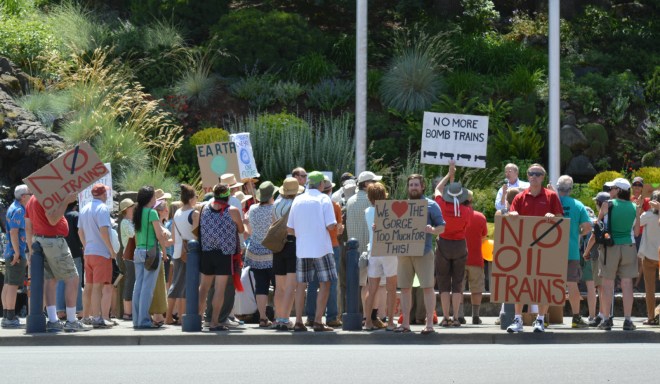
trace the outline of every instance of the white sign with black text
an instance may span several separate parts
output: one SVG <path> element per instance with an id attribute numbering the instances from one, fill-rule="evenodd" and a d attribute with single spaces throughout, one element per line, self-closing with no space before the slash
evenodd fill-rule
<path id="1" fill-rule="evenodd" d="M 421 163 L 443 165 L 448 165 L 450 160 L 455 160 L 457 166 L 480 168 L 485 168 L 486 164 L 488 129 L 488 116 L 449 114 L 441 113 L 425 112 L 423 122 L 421 152 Z"/>

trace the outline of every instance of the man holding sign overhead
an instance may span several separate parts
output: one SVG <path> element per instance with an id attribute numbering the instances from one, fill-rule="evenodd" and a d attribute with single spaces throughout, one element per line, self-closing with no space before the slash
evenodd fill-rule
<path id="1" fill-rule="evenodd" d="M 544 216 L 549 218 L 557 216 L 563 216 L 564 212 L 558 195 L 554 192 L 543 187 L 543 183 L 546 173 L 545 169 L 539 164 L 532 164 L 528 169 L 527 174 L 530 185 L 531 186 L 515 196 L 509 211 L 509 216 Z M 522 312 L 523 304 L 515 304 L 515 315 L 513 323 L 507 328 L 507 332 L 512 333 L 523 332 Z M 548 309 L 548 305 L 539 305 L 539 313 L 537 318 L 534 323 L 534 332 L 544 332 L 544 317 Z"/>

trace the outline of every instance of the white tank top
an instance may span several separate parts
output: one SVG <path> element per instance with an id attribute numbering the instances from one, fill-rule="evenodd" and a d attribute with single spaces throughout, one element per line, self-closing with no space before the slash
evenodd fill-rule
<path id="1" fill-rule="evenodd" d="M 175 213 L 173 220 L 176 228 L 171 231 L 175 234 L 175 238 L 173 259 L 179 259 L 181 255 L 183 240 L 196 240 L 196 238 L 192 232 L 192 224 L 189 223 L 188 218 L 192 212 L 193 208 L 183 211 L 179 208 Z"/>

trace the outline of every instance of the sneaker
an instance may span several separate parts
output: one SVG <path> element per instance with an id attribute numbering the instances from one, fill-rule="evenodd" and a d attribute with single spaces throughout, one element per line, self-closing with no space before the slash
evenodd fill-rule
<path id="1" fill-rule="evenodd" d="M 589 327 L 598 327 L 601 323 L 604 320 L 599 316 L 597 316 L 593 318 L 590 318 L 588 323 Z"/>
<path id="2" fill-rule="evenodd" d="M 11 320 L 4 318 L 3 318 L 1 323 L 0 326 L 3 328 L 19 328 L 21 325 L 20 321 L 18 317 L 15 317 L 15 318 Z"/>
<path id="3" fill-rule="evenodd" d="M 533 332 L 538 333 L 540 333 L 545 332 L 544 321 L 537 318 L 534 323 L 533 330 Z"/>
<path id="4" fill-rule="evenodd" d="M 589 324 L 583 320 L 581 316 L 579 315 L 574 315 L 572 319 L 572 328 L 588 328 L 589 326 Z"/>
<path id="5" fill-rule="evenodd" d="M 59 332 L 63 331 L 63 323 L 59 321 L 51 322 L 52 321 L 47 321 L 46 326 L 46 331 L 49 332 Z"/>
<path id="6" fill-rule="evenodd" d="M 632 320 L 626 319 L 623 324 L 623 330 L 626 331 L 631 331 L 636 329 L 636 327 L 633 323 Z"/>
<path id="7" fill-rule="evenodd" d="M 229 318 L 227 318 L 225 322 L 220 323 L 220 325 L 232 328 L 235 328 L 241 325 L 238 321 L 235 321 Z"/>
<path id="8" fill-rule="evenodd" d="M 92 327 L 95 329 L 101 329 L 112 328 L 113 324 L 110 322 L 102 318 L 97 318 L 99 319 L 93 319 L 92 322 Z"/>
<path id="9" fill-rule="evenodd" d="M 478 325 L 482 324 L 482 321 L 479 316 L 473 316 L 472 319 L 472 324 L 474 325 Z"/>
<path id="10" fill-rule="evenodd" d="M 613 325 L 613 321 L 612 318 L 610 318 L 605 320 L 604 320 L 599 324 L 597 328 L 600 330 L 604 330 L 609 331 L 611 330 Z"/>
<path id="11" fill-rule="evenodd" d="M 523 332 L 523 327 L 522 318 L 514 318 L 514 321 L 507 328 L 507 332 L 510 333 L 514 333 Z"/>
<path id="12" fill-rule="evenodd" d="M 501 315 L 497 317 L 495 321 L 495 325 L 501 325 Z"/>
<path id="13" fill-rule="evenodd" d="M 82 321 L 77 320 L 75 321 L 66 321 L 64 324 L 63 328 L 65 332 L 75 332 L 86 331 L 90 331 L 92 327 L 89 326 L 82 323 Z"/>
<path id="14" fill-rule="evenodd" d="M 90 317 L 86 317 L 81 320 L 81 322 L 85 325 L 93 325 L 93 319 Z"/>
<path id="15" fill-rule="evenodd" d="M 458 318 L 458 320 L 461 325 L 465 325 L 466 324 L 466 320 L 464 316 L 463 318 L 462 316 Z"/>

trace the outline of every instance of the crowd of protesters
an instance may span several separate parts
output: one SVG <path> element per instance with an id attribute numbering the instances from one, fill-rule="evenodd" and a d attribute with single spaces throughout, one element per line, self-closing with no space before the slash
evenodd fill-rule
<path id="1" fill-rule="evenodd" d="M 345 242 L 350 238 L 358 239 L 360 295 L 364 329 L 411 333 L 410 324 L 424 324 L 421 334 L 435 333 L 435 327 L 459 327 L 466 322 L 463 317 L 463 294 L 467 283 L 471 295 L 472 325 L 481 325 L 480 308 L 486 278 L 482 248 L 488 234 L 485 215 L 473 209 L 473 193 L 456 180 L 456 166 L 452 160 L 447 174 L 432 186 L 433 196 L 424 196 L 427 186 L 423 175 L 414 174 L 407 176 L 407 199 L 424 201 L 427 207 L 424 250 L 419 255 L 395 256 L 372 254 L 376 203 L 389 197 L 381 176 L 369 171 L 341 175 L 339 188 L 321 172 L 295 168 L 279 187 L 268 181 L 253 179 L 237 180 L 234 174 L 225 174 L 201 202 L 192 186 L 181 184 L 178 202 L 172 202 L 172 194 L 144 185 L 134 198 L 120 200 L 118 213 L 107 208 L 108 188 L 98 183 L 91 188 L 92 201 L 78 208 L 75 194 L 66 195 L 65 204 L 47 213 L 25 184 L 14 188 L 14 202 L 7 208 L 5 226 L 3 309 L 2 328 L 21 328 L 21 323 L 14 308 L 35 248 L 44 255 L 46 330 L 52 332 L 74 332 L 114 327 L 120 321 L 131 321 L 136 330 L 180 325 L 186 306 L 186 271 L 189 241 L 200 242 L 200 276 L 198 310 L 209 332 L 219 332 L 244 325 L 233 312 L 242 275 L 247 269 L 256 307 L 254 317 L 260 328 L 299 332 L 327 332 L 342 326 L 341 313 L 345 303 L 346 255 Z M 646 291 L 647 325 L 659 325 L 655 299 L 660 243 L 660 191 L 653 191 L 651 197 L 642 197 L 643 180 L 637 176 L 632 183 L 621 177 L 606 183 L 594 199 L 598 208 L 596 213 L 571 196 L 574 181 L 569 175 L 560 176 L 555 185 L 545 184 L 546 170 L 537 163 L 526 169 L 527 182 L 520 180 L 518 166 L 509 163 L 505 168 L 506 183 L 498 190 L 495 201 L 496 215 L 560 217 L 570 218 L 570 237 L 567 258 L 566 291 L 572 314 L 572 328 L 613 329 L 611 306 L 615 285 L 620 287 L 623 298 L 623 330 L 635 330 L 631 317 L 634 279 L 643 280 Z M 286 226 L 281 248 L 271 249 L 265 243 L 271 229 L 279 223 Z M 532 331 L 546 331 L 548 305 L 538 305 Z M 523 332 L 523 305 L 516 304 L 514 319 L 506 332 Z M 581 318 L 578 282 L 586 282 L 588 319 Z M 612 239 L 612 245 L 598 244 L 595 233 L 607 227 Z M 436 290 L 440 298 L 442 317 L 436 315 Z M 400 292 L 400 313 L 394 313 L 398 288 Z"/>

